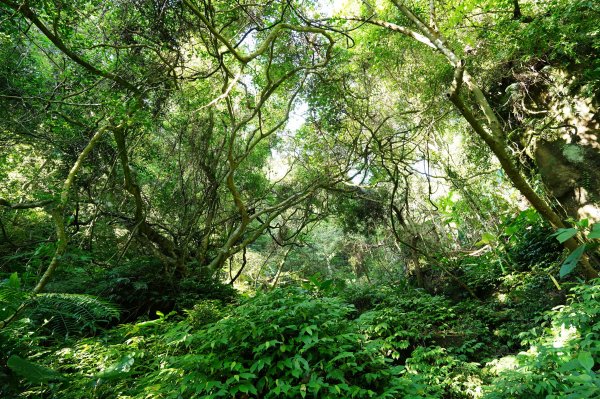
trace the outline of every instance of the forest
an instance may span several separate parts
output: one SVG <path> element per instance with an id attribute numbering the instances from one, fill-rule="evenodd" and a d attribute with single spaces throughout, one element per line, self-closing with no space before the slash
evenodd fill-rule
<path id="1" fill-rule="evenodd" d="M 600 399 L 600 2 L 587 0 L 0 0 L 0 398 L 81 399 L 287 398 Z"/>

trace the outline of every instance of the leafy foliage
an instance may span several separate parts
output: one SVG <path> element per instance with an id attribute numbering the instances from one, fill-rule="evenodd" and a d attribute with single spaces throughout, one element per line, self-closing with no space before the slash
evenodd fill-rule
<path id="1" fill-rule="evenodd" d="M 27 297 L 27 295 L 21 288 L 21 282 L 18 273 L 14 272 L 6 279 L 0 282 L 0 320 L 3 320 L 11 315 Z"/>
<path id="2" fill-rule="evenodd" d="M 588 227 L 589 223 L 588 219 L 583 219 L 575 224 L 578 228 L 566 228 L 558 229 L 552 236 L 562 243 L 574 237 L 579 233 L 591 240 L 600 237 L 600 223 L 595 223 Z M 562 264 L 559 273 L 561 278 L 562 278 L 573 272 L 585 252 L 598 247 L 597 243 L 585 243 L 580 245 L 568 255 Z"/>
<path id="3" fill-rule="evenodd" d="M 298 288 L 288 288 L 257 296 L 233 309 L 227 317 L 198 331 L 190 329 L 195 323 L 195 314 L 191 320 L 168 325 L 163 321 L 154 321 L 133 325 L 123 330 L 130 338 L 107 349 L 101 349 L 98 343 L 84 344 L 75 349 L 64 349 L 58 357 L 63 369 L 68 363 L 71 370 L 75 367 L 85 374 L 87 367 L 94 367 L 95 362 L 70 363 L 81 357 L 101 358 L 107 355 L 115 360 L 95 377 L 101 380 L 109 380 L 121 390 L 135 397 L 144 397 L 150 393 L 168 396 L 176 386 L 179 395 L 186 397 L 231 397 L 242 393 L 256 397 L 297 397 L 314 396 L 328 398 L 343 396 L 362 397 L 421 397 L 427 389 L 418 376 L 406 372 L 403 367 L 390 364 L 392 360 L 385 356 L 385 344 L 381 341 L 367 338 L 350 318 L 355 308 L 336 298 L 316 298 Z M 72 384 L 55 386 L 55 395 L 79 397 L 78 389 L 85 389 L 86 383 L 79 378 L 78 388 Z M 156 365 L 163 363 L 161 367 L 138 378 L 133 386 L 125 380 L 145 369 L 144 362 Z M 149 354 L 162 349 L 173 353 L 158 360 Z M 117 357 L 122 350 L 130 353 L 124 357 Z"/>
<path id="4" fill-rule="evenodd" d="M 223 304 L 235 302 L 238 294 L 231 285 L 225 284 L 210 276 L 194 275 L 183 277 L 173 276 L 159 279 L 155 277 L 162 272 L 164 266 L 154 258 L 141 257 L 134 260 L 123 262 L 120 266 L 108 269 L 96 269 L 94 273 L 89 272 L 83 275 L 80 271 L 60 273 L 65 277 L 63 281 L 51 285 L 52 290 L 67 292 L 80 291 L 82 284 L 89 287 L 88 293 L 106 298 L 111 302 L 119 306 L 123 314 L 122 320 L 132 320 L 143 317 L 154 317 L 157 311 L 168 313 L 173 310 L 182 311 L 193 307 L 198 301 L 207 300 L 220 300 Z"/>
<path id="5" fill-rule="evenodd" d="M 37 364 L 13 359 L 8 366 L 17 376 L 25 377 L 23 370 L 41 367 L 43 379 L 53 383 L 31 388 L 27 397 L 36 393 L 66 398 L 84 398 L 92 387 L 99 396 L 115 393 L 132 397 L 169 397 L 175 391 L 182 397 L 233 397 L 237 395 L 252 397 L 399 397 L 464 398 L 522 396 L 587 397 L 596 391 L 595 359 L 600 351 L 597 344 L 598 282 L 574 287 L 567 306 L 557 308 L 533 322 L 542 325 L 520 335 L 524 345 L 532 346 L 527 352 L 494 360 L 482 371 L 480 361 L 494 356 L 496 333 L 490 330 L 506 313 L 480 303 L 453 305 L 447 300 L 410 289 L 371 288 L 351 286 L 339 292 L 344 297 L 363 304 L 370 302 L 362 313 L 340 297 L 317 295 L 296 287 L 277 289 L 245 300 L 238 306 L 223 308 L 220 301 L 202 301 L 180 322 L 159 313 L 159 319 L 117 327 L 101 337 L 84 338 L 74 345 L 43 355 Z M 512 332 L 516 335 L 519 330 L 515 323 Z"/>
<path id="6" fill-rule="evenodd" d="M 33 298 L 31 305 L 32 308 L 28 315 L 34 323 L 37 323 L 52 334 L 56 334 L 60 337 L 65 337 L 72 333 L 95 333 L 99 326 L 106 325 L 110 322 L 119 319 L 120 315 L 120 310 L 114 305 L 107 301 L 94 296 L 82 294 L 48 293 L 42 293 Z"/>
<path id="7" fill-rule="evenodd" d="M 598 303 L 597 258 L 600 223 L 564 219 L 562 207 L 569 216 L 597 215 L 600 198 L 596 142 L 599 76 L 598 5 L 588 0 L 342 1 L 178 1 L 0 0 L 0 396 L 23 398 L 239 398 L 405 398 L 598 397 Z"/>
<path id="8" fill-rule="evenodd" d="M 463 360 L 476 356 L 482 356 L 479 352 L 483 346 L 479 340 L 486 330 L 486 326 L 477 319 L 472 319 L 466 314 L 462 314 L 462 319 L 458 319 L 457 310 L 446 298 L 438 296 L 431 296 L 419 291 L 409 290 L 401 293 L 389 291 L 384 300 L 372 310 L 362 314 L 356 322 L 364 326 L 364 330 L 369 336 L 383 339 L 389 347 L 392 357 L 402 362 L 417 348 L 451 344 L 454 348 L 455 354 L 462 356 Z"/>
<path id="9" fill-rule="evenodd" d="M 59 374 L 53 370 L 46 368 L 21 358 L 16 355 L 12 355 L 7 362 L 7 366 L 19 376 L 26 379 L 29 382 L 35 384 L 46 383 L 50 381 L 56 380 L 61 378 L 60 374 Z"/>
<path id="10" fill-rule="evenodd" d="M 497 375 L 489 389 L 488 398 L 518 397 L 571 398 L 596 397 L 600 386 L 600 380 L 595 369 L 595 359 L 600 355 L 599 316 L 600 281 L 596 280 L 590 284 L 574 287 L 567 305 L 558 307 L 541 318 L 542 326 L 521 334 L 523 344 L 529 346 L 528 350 L 513 356 L 502 358 L 492 363 L 492 369 Z"/>

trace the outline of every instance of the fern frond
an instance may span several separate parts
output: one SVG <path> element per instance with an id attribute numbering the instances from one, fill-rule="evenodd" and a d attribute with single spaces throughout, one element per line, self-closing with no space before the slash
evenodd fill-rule
<path id="1" fill-rule="evenodd" d="M 11 315 L 27 298 L 28 294 L 20 288 L 20 281 L 17 273 L 13 273 L 9 278 L 0 282 L 0 321 Z"/>
<path id="2" fill-rule="evenodd" d="M 44 321 L 44 325 L 55 333 L 66 335 L 75 332 L 80 332 L 84 330 L 96 330 L 99 323 L 111 321 L 120 317 L 120 311 L 116 306 L 106 301 L 94 296 L 82 294 L 50 293 L 43 293 L 36 296 L 33 300 L 33 304 L 30 317 L 37 320 Z"/>

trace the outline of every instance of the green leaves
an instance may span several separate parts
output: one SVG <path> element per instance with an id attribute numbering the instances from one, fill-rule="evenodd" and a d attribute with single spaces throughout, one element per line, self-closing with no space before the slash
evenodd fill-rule
<path id="1" fill-rule="evenodd" d="M 591 230 L 589 234 L 587 236 L 588 239 L 600 239 L 600 223 L 596 223 L 591 226 Z"/>
<path id="2" fill-rule="evenodd" d="M 586 247 L 585 245 L 581 245 L 571 253 L 563 263 L 560 269 L 559 274 L 562 279 L 564 277 L 573 271 L 576 267 L 578 262 L 584 253 Z"/>
<path id="3" fill-rule="evenodd" d="M 160 397 L 231 398 L 235 397 L 268 398 L 423 398 L 466 397 L 463 392 L 475 392 L 484 386 L 480 365 L 465 360 L 481 350 L 483 343 L 475 339 L 478 333 L 469 319 L 447 300 L 417 291 L 401 290 L 382 290 L 385 294 L 375 308 L 356 318 L 354 308 L 338 298 L 320 297 L 300 289 L 286 288 L 259 295 L 229 309 L 228 315 L 214 323 L 191 330 L 188 321 L 163 320 L 152 329 L 123 326 L 102 337 L 91 338 L 50 355 L 49 362 L 78 372 L 65 384 L 45 384 L 65 378 L 51 369 L 16 357 L 10 359 L 9 366 L 13 372 L 35 384 L 44 384 L 49 397 L 84 398 L 92 383 L 102 397 L 109 397 L 117 391 L 132 398 L 147 397 L 149 391 Z M 536 373 L 523 373 L 515 377 L 502 375 L 502 382 L 489 388 L 500 390 L 518 386 L 512 397 L 524 397 L 518 392 L 530 392 L 533 397 L 544 397 L 567 385 L 564 397 L 585 397 L 598 380 L 594 370 L 599 327 L 592 324 L 600 312 L 600 292 L 597 286 L 583 287 L 575 293 L 576 303 L 554 311 L 551 325 L 544 333 L 528 344 L 536 344 L 536 356 L 513 356 L 514 362 L 534 369 Z M 173 339 L 183 332 L 189 333 L 190 340 Z M 98 364 L 110 365 L 97 374 Z M 455 342 L 446 347 L 440 346 L 449 340 Z M 511 397 L 506 394 L 488 398 Z"/>
<path id="4" fill-rule="evenodd" d="M 482 235 L 481 240 L 474 244 L 479 246 L 492 244 L 498 240 L 496 236 L 493 234 L 488 232 L 484 232 Z"/>
<path id="5" fill-rule="evenodd" d="M 258 393 L 256 388 L 252 384 L 248 382 L 244 382 L 238 386 L 238 390 L 243 393 L 249 393 L 255 395 L 259 394 Z"/>
<path id="6" fill-rule="evenodd" d="M 121 378 L 125 377 L 130 374 L 131 369 L 136 359 L 130 354 L 123 357 L 100 373 L 95 376 L 98 378 L 110 380 L 113 379 Z"/>
<path id="7" fill-rule="evenodd" d="M 27 293 L 21 289 L 21 280 L 16 272 L 10 275 L 8 279 L 0 282 L 0 320 L 3 320 L 7 317 L 27 299 Z"/>
<path id="8" fill-rule="evenodd" d="M 21 285 L 20 280 L 18 276 L 18 273 L 15 272 L 11 274 L 6 285 L 6 286 L 17 290 L 20 289 Z"/>
<path id="9" fill-rule="evenodd" d="M 32 299 L 33 304 L 30 317 L 37 321 L 43 321 L 45 328 L 49 329 L 52 333 L 56 333 L 62 335 L 68 335 L 74 332 L 82 332 L 88 330 L 95 331 L 101 323 L 120 318 L 120 312 L 119 308 L 107 301 L 95 296 L 80 294 L 42 293 L 37 295 Z"/>
<path id="10" fill-rule="evenodd" d="M 561 228 L 556 231 L 552 236 L 556 237 L 557 240 L 561 243 L 563 243 L 573 237 L 579 232 L 576 228 Z"/>
<path id="11" fill-rule="evenodd" d="M 530 349 L 515 356 L 510 356 L 496 361 L 494 371 L 497 375 L 488 389 L 488 395 L 484 398 L 495 399 L 510 397 L 534 397 L 558 399 L 563 398 L 591 398 L 597 396 L 600 375 L 593 369 L 596 364 L 594 359 L 600 352 L 598 346 L 600 339 L 600 280 L 596 279 L 588 283 L 575 286 L 570 293 L 567 305 L 558 307 L 547 313 L 543 318 L 543 329 L 535 329 L 521 335 L 524 346 Z"/>
<path id="12" fill-rule="evenodd" d="M 56 380 L 63 379 L 63 376 L 54 370 L 47 368 L 35 363 L 22 358 L 16 355 L 12 355 L 7 362 L 8 367 L 15 373 L 29 382 L 34 384 L 38 384 Z"/>
<path id="13" fill-rule="evenodd" d="M 590 352 L 584 351 L 585 352 L 580 352 L 577 358 L 578 362 L 588 371 L 591 371 L 594 365 L 594 360 Z"/>
<path id="14" fill-rule="evenodd" d="M 403 370 L 392 366 L 390 358 L 385 355 L 389 348 L 388 344 L 379 339 L 371 339 L 361 331 L 363 327 L 353 319 L 354 308 L 338 298 L 319 297 L 323 292 L 312 293 L 296 288 L 287 288 L 261 294 L 232 309 L 227 317 L 190 333 L 191 337 L 179 351 L 168 343 L 170 332 L 162 333 L 159 340 L 168 345 L 173 354 L 161 360 L 160 369 L 169 371 L 144 377 L 155 380 L 166 392 L 176 385 L 181 396 L 206 398 L 235 397 L 241 394 L 264 398 L 325 398 L 352 397 L 356 398 L 387 397 L 408 397 L 416 392 L 413 375 L 401 375 Z M 132 365 L 133 359 L 126 356 L 119 359 L 110 368 L 108 377 L 115 381 Z M 170 330 L 188 330 L 182 326 L 172 326 Z M 152 353 L 165 351 L 157 347 Z M 135 362 L 144 357 L 136 355 Z"/>
<path id="15" fill-rule="evenodd" d="M 551 236 L 556 238 L 560 243 L 563 243 L 577 235 L 581 231 L 584 236 L 589 224 L 588 219 L 584 219 L 577 222 L 571 220 L 571 222 L 575 222 L 576 228 L 563 228 L 559 229 L 553 234 Z M 561 278 L 562 278 L 571 273 L 576 267 L 578 262 L 583 255 L 586 249 L 586 244 L 581 245 L 572 252 L 562 264 L 559 273 Z M 594 223 L 587 234 L 587 239 L 596 239 L 600 238 L 600 223 Z"/>

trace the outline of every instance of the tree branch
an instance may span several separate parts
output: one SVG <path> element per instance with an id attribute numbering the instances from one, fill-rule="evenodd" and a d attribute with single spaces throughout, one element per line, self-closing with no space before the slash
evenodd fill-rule
<path id="1" fill-rule="evenodd" d="M 131 83 L 117 75 L 100 69 L 92 65 L 66 46 L 64 42 L 47 27 L 27 4 L 27 2 L 20 4 L 14 4 L 6 0 L 0 0 L 0 3 L 5 5 L 19 13 L 32 22 L 55 46 L 69 58 L 95 75 L 101 76 L 110 80 L 131 91 L 137 95 L 141 95 L 140 91 Z"/>
<path id="2" fill-rule="evenodd" d="M 254 52 L 246 55 L 240 52 L 222 35 L 219 32 L 197 6 L 193 4 L 190 0 L 183 0 L 183 3 L 200 19 L 215 38 L 224 45 L 225 45 L 231 54 L 239 61 L 244 64 L 246 64 L 267 51 L 272 42 L 281 36 L 281 30 L 289 30 L 298 32 L 313 33 L 321 34 L 327 38 L 331 44 L 334 42 L 333 37 L 324 29 L 311 26 L 298 26 L 285 23 L 278 24 L 274 27 L 266 38 Z"/>
<path id="3" fill-rule="evenodd" d="M 56 201 L 52 199 L 36 201 L 31 202 L 19 203 L 14 204 L 0 197 L 0 206 L 7 207 L 11 209 L 28 209 L 44 207 Z"/>
<path id="4" fill-rule="evenodd" d="M 423 35 L 415 31 L 405 27 L 386 21 L 368 18 L 352 17 L 344 17 L 345 20 L 362 22 L 377 26 L 383 27 L 402 34 L 406 36 L 410 37 L 432 48 L 436 49 L 435 45 L 430 39 Z"/>

